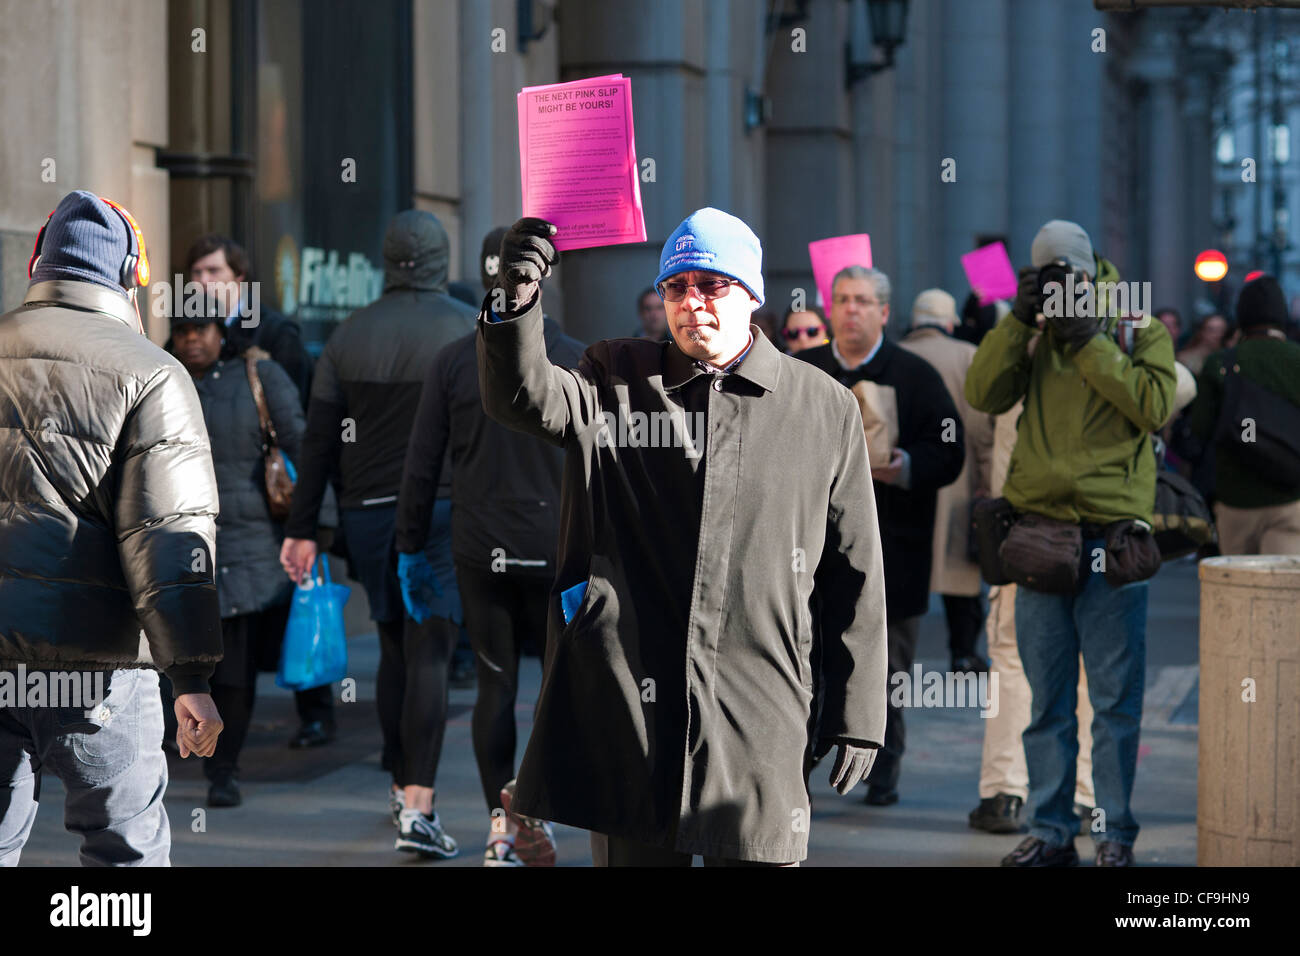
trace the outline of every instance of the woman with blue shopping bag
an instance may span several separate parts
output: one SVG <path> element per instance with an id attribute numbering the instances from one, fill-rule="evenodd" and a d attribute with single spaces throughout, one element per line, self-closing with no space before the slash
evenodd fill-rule
<path id="1" fill-rule="evenodd" d="M 273 457 L 290 470 L 306 426 L 296 387 L 282 368 L 257 349 L 229 359 L 221 359 L 225 311 L 214 309 L 207 316 L 180 316 L 173 318 L 171 343 L 176 356 L 192 375 L 209 435 L 219 498 L 215 559 L 222 623 L 224 656 L 211 679 L 212 695 L 227 723 L 215 753 L 205 761 L 209 807 L 233 807 L 243 802 L 238 783 L 238 759 L 251 722 L 259 663 L 276 658 L 289 621 L 294 588 L 279 571 L 278 552 L 284 536 L 282 522 L 273 515 L 273 498 L 284 491 L 284 482 L 268 497 L 266 458 L 269 440 L 282 454 Z M 297 709 L 304 726 L 316 723 L 327 737 L 333 736 L 332 689 L 327 682 L 295 684 Z M 330 501 L 331 519 L 322 524 L 337 524 Z"/>

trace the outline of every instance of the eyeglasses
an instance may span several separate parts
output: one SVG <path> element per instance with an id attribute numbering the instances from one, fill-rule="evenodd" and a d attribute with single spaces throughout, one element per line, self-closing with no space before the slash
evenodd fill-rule
<path id="1" fill-rule="evenodd" d="M 802 337 L 811 338 L 809 339 L 824 337 L 825 331 L 824 326 L 819 326 L 798 327 L 788 328 L 784 330 L 782 334 L 787 341 L 794 341 Z"/>
<path id="2" fill-rule="evenodd" d="M 679 280 L 667 280 L 658 284 L 656 288 L 661 297 L 666 301 L 676 303 L 684 300 L 688 291 L 692 286 L 696 289 L 700 297 L 705 300 L 713 300 L 726 295 L 730 287 L 736 283 L 734 279 L 720 278 L 707 278 L 694 283 L 689 283 Z"/>
<path id="3" fill-rule="evenodd" d="M 837 305 L 846 305 L 853 302 L 863 307 L 881 306 L 880 300 L 863 296 L 852 296 L 842 293 L 833 296 L 833 303 Z"/>

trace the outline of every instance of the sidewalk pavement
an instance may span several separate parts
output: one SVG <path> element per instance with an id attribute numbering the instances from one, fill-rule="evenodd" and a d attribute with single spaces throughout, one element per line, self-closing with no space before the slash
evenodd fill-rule
<path id="1" fill-rule="evenodd" d="M 166 803 L 173 834 L 172 863 L 178 866 L 479 866 L 490 821 L 480 788 L 469 732 L 474 690 L 454 690 L 435 801 L 446 830 L 461 844 L 458 859 L 427 862 L 392 849 L 395 832 L 387 806 L 387 776 L 379 770 L 379 732 L 373 704 L 378 645 L 373 633 L 349 640 L 350 670 L 357 676 L 357 702 L 338 704 L 341 737 L 335 744 L 307 752 L 289 750 L 285 744 L 297 726 L 290 693 L 274 686 L 274 675 L 264 674 L 244 759 L 243 806 L 231 809 L 205 809 L 206 784 L 197 759 L 172 759 Z M 897 805 L 881 809 L 863 805 L 864 786 L 841 798 L 827 785 L 828 760 L 813 771 L 814 801 L 807 866 L 992 866 L 1022 838 L 1016 835 L 996 836 L 969 829 L 966 816 L 976 803 L 983 728 L 977 709 L 914 709 L 907 712 L 908 742 Z M 1196 670 L 1199 594 L 1194 563 L 1168 564 L 1153 581 L 1149 613 L 1147 689 L 1133 810 L 1142 827 L 1136 850 L 1140 865 L 1194 865 L 1196 857 Z M 42 805 L 21 865 L 77 865 L 77 839 L 61 828 L 63 787 L 47 774 L 42 786 Z M 946 631 L 937 599 L 923 622 L 918 657 L 926 671 L 947 669 Z M 540 663 L 531 657 L 523 662 L 518 713 L 521 754 L 540 680 Z M 557 828 L 559 866 L 591 865 L 587 832 L 561 826 Z M 1085 866 L 1093 858 L 1089 839 L 1076 842 Z"/>

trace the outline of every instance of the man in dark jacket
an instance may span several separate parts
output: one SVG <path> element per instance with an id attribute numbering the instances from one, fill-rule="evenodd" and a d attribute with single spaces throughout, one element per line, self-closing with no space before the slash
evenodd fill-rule
<path id="1" fill-rule="evenodd" d="M 434 783 L 446 722 L 449 663 L 462 617 L 450 550 L 449 514 L 435 512 L 424 545 L 438 595 L 429 621 L 419 626 L 404 613 L 394 542 L 396 505 L 408 443 L 424 376 L 441 348 L 473 330 L 473 310 L 446 294 L 450 244 L 443 226 L 431 213 L 408 209 L 391 220 L 384 240 L 385 286 L 383 297 L 352 315 L 333 332 L 317 364 L 297 484 L 280 561 L 292 579 L 300 581 L 315 563 L 317 520 L 328 476 L 337 461 L 341 520 L 352 566 L 365 587 L 382 646 L 376 700 L 384 739 L 384 767 L 394 775 L 389 807 L 401 830 L 395 848 L 443 858 L 456 855 L 456 842 L 444 833 L 433 807 Z"/>
<path id="2" fill-rule="evenodd" d="M 486 417 L 481 399 L 474 334 L 450 344 L 437 357 L 425 382 L 408 452 L 399 504 L 396 539 L 400 562 L 422 561 L 424 540 L 435 505 L 444 459 L 451 464 L 452 553 L 467 625 L 477 661 L 478 688 L 473 717 L 473 743 L 490 820 L 485 865 L 507 866 L 554 860 L 554 844 L 545 828 L 528 828 L 521 837 L 514 819 L 501 826 L 502 791 L 514 775 L 516 742 L 514 713 L 520 655 L 526 644 L 544 650 L 549 593 L 554 578 L 563 454 L 550 444 L 506 428 Z M 543 319 L 547 359 L 565 368 L 578 365 L 583 345 L 564 335 L 556 322 Z M 417 621 L 427 612 L 426 600 L 403 582 L 404 599 Z"/>
<path id="3" fill-rule="evenodd" d="M 311 387 L 312 361 L 302 341 L 299 325 L 261 302 L 260 290 L 254 298 L 249 285 L 251 266 L 247 252 L 233 239 L 213 233 L 197 238 L 186 253 L 185 268 L 188 279 L 203 286 L 209 307 L 217 309 L 225 325 L 224 358 L 242 355 L 251 346 L 258 346 L 283 368 L 295 385 L 303 408 L 307 407 Z"/>
<path id="4" fill-rule="evenodd" d="M 829 318 L 833 334 L 832 344 L 801 350 L 796 357 L 820 368 L 848 388 L 864 380 L 893 391 L 897 410 L 897 443 L 886 466 L 871 468 L 884 560 L 891 682 L 912 670 L 920 622 L 927 609 L 932 560 L 932 542 L 938 489 L 955 481 L 963 468 L 965 449 L 962 421 L 939 373 L 923 359 L 887 340 L 883 332 L 890 313 L 890 284 L 885 272 L 860 266 L 848 266 L 834 276 Z M 905 741 L 903 713 L 891 694 L 885 742 L 868 782 L 866 803 L 881 806 L 895 803 Z"/>
<path id="5" fill-rule="evenodd" d="M 865 776 L 884 735 L 886 649 L 883 569 L 862 426 L 853 397 L 831 379 L 782 354 L 747 321 L 763 297 L 760 242 L 742 221 L 710 207 L 687 218 L 665 242 L 656 286 L 667 302 L 672 342 L 617 338 L 591 346 L 573 370 L 547 360 L 539 282 L 556 260 L 551 223 L 521 219 L 502 242 L 502 285 L 489 296 L 478 325 L 481 394 L 489 417 L 566 449 L 558 569 L 549 609 L 547 660 L 534 726 L 519 772 L 514 811 L 607 834 L 607 863 L 689 865 L 695 853 L 708 863 L 793 864 L 806 857 L 809 809 L 805 772 L 813 757 L 839 745 L 831 783 L 845 793 Z M 820 739 L 815 738 L 814 677 L 819 660 L 823 685 Z"/>
<path id="6" fill-rule="evenodd" d="M 1245 285 L 1239 295 L 1234 316 L 1243 335 L 1234 349 L 1213 353 L 1202 366 L 1197 396 L 1188 413 L 1190 429 L 1207 446 L 1214 441 L 1225 398 L 1225 382 L 1230 364 L 1235 374 L 1274 395 L 1284 411 L 1289 404 L 1291 421 L 1300 420 L 1300 344 L 1286 340 L 1287 306 L 1281 287 L 1273 277 L 1265 275 Z M 1216 495 L 1215 516 L 1222 554 L 1300 554 L 1300 483 L 1283 477 L 1283 469 L 1243 460 L 1239 444 L 1217 441 L 1212 455 Z M 1233 428 L 1239 431 L 1266 424 L 1276 430 L 1286 412 L 1274 423 L 1235 421 Z"/>
<path id="7" fill-rule="evenodd" d="M 129 215 L 86 191 L 66 195 L 38 237 L 25 304 L 0 318 L 0 460 L 0 705 L 0 865 L 15 865 L 35 819 L 40 772 L 49 768 L 66 788 L 65 825 L 82 836 L 81 861 L 88 865 L 169 865 L 170 831 L 163 803 L 167 777 L 156 669 L 166 671 L 176 689 L 179 753 L 211 756 L 222 726 L 207 685 L 222 648 L 213 555 L 217 492 L 203 417 L 190 378 L 181 365 L 146 339 L 132 295 L 149 281 L 143 238 Z"/>

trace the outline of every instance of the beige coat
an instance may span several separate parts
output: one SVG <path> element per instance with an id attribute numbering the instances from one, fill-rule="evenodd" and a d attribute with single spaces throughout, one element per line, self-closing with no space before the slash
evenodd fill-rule
<path id="1" fill-rule="evenodd" d="M 980 566 L 967 558 L 971 500 L 977 491 L 989 489 L 993 439 L 993 417 L 970 408 L 964 393 L 965 378 L 976 350 L 973 344 L 953 338 L 937 326 L 923 325 L 913 329 L 899 344 L 924 359 L 938 371 L 958 410 L 965 431 L 966 453 L 963 469 L 957 480 L 939 490 L 937 499 L 930 590 L 939 594 L 972 596 L 980 593 Z"/>

